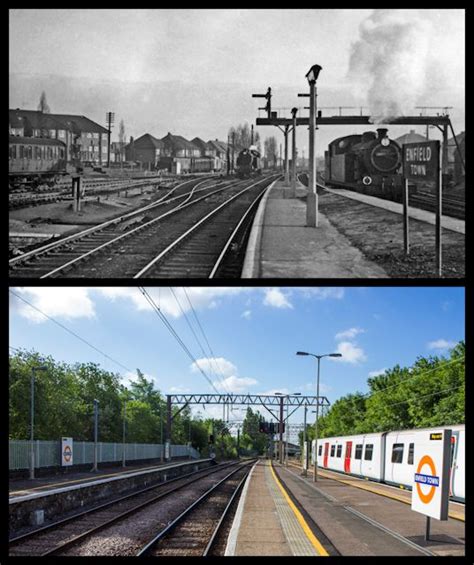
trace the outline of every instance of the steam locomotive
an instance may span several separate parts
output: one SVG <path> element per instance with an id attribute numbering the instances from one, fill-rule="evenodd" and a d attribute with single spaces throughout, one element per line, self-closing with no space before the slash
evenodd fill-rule
<path id="1" fill-rule="evenodd" d="M 236 161 L 236 173 L 239 178 L 249 178 L 256 175 L 261 174 L 261 157 L 260 153 L 256 147 L 252 145 L 248 148 L 241 150 L 238 155 Z"/>
<path id="2" fill-rule="evenodd" d="M 325 182 L 327 186 L 347 188 L 374 195 L 381 195 L 397 199 L 401 193 L 402 181 L 400 170 L 402 159 L 401 147 L 394 141 L 388 138 L 386 128 L 378 128 L 376 133 L 371 130 L 360 135 L 351 135 L 339 138 L 331 142 L 325 154 Z"/>

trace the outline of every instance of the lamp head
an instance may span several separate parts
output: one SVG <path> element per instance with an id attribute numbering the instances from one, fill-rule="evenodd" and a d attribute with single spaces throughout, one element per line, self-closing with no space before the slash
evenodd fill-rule
<path id="1" fill-rule="evenodd" d="M 300 355 L 307 356 L 309 355 L 309 353 L 300 351 L 299 350 L 296 354 L 296 355 Z"/>
<path id="2" fill-rule="evenodd" d="M 338 353 L 332 353 L 328 356 L 333 357 L 342 357 L 342 354 Z"/>
<path id="3" fill-rule="evenodd" d="M 306 77 L 309 83 L 316 82 L 318 78 L 319 74 L 322 69 L 322 67 L 321 66 L 316 64 L 312 66 L 306 75 Z"/>

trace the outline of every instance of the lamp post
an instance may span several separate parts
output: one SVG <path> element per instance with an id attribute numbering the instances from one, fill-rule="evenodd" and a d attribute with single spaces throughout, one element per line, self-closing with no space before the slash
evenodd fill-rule
<path id="1" fill-rule="evenodd" d="M 310 108 L 309 131 L 309 177 L 307 201 L 307 227 L 318 227 L 318 197 L 316 187 L 316 171 L 315 148 L 316 112 L 316 82 L 322 67 L 317 64 L 312 66 L 306 75 L 310 88 Z"/>
<path id="2" fill-rule="evenodd" d="M 46 371 L 48 367 L 44 366 L 38 366 L 32 368 L 31 381 L 31 392 L 30 399 L 31 403 L 30 410 L 30 472 L 29 479 L 35 479 L 34 472 L 35 463 L 34 454 L 34 406 L 35 384 L 35 372 L 41 370 Z"/>
<path id="3" fill-rule="evenodd" d="M 280 396 L 280 416 L 279 421 L 280 419 L 279 426 L 279 456 L 280 464 L 283 464 L 283 429 L 284 421 L 283 402 L 285 395 L 279 392 L 278 392 L 273 393 L 277 396 Z"/>
<path id="4" fill-rule="evenodd" d="M 94 407 L 94 460 L 93 465 L 92 472 L 98 472 L 98 428 L 99 406 L 99 400 L 95 399 L 93 400 Z"/>
<path id="5" fill-rule="evenodd" d="M 163 406 L 161 402 L 160 403 L 160 438 L 161 448 L 160 459 L 162 464 L 164 460 L 164 454 L 163 435 L 163 416 L 162 418 L 163 410 Z"/>
<path id="6" fill-rule="evenodd" d="M 303 438 L 303 469 L 302 474 L 303 476 L 307 476 L 307 468 L 306 470 L 307 462 L 307 454 L 305 451 L 307 446 L 306 445 L 306 422 L 307 410 L 307 406 L 305 403 L 304 408 L 304 417 Z"/>
<path id="7" fill-rule="evenodd" d="M 342 354 L 338 353 L 334 353 L 319 355 L 311 353 L 299 351 L 295 354 L 306 356 L 311 356 L 317 359 L 318 363 L 317 376 L 317 402 L 316 409 L 315 432 L 315 454 L 314 471 L 313 478 L 314 482 L 317 482 L 317 471 L 318 441 L 318 427 L 319 405 L 319 390 L 320 368 L 320 360 L 324 357 L 342 357 Z"/>
<path id="8" fill-rule="evenodd" d="M 296 198 L 296 115 L 298 110 L 295 106 L 291 111 L 293 120 L 292 143 L 292 181 L 291 185 L 292 187 L 291 194 L 292 198 Z"/>
<path id="9" fill-rule="evenodd" d="M 123 452 L 122 463 L 122 467 L 126 467 L 126 442 L 125 444 L 126 438 L 126 410 L 127 402 L 125 399 L 124 404 L 123 425 Z"/>

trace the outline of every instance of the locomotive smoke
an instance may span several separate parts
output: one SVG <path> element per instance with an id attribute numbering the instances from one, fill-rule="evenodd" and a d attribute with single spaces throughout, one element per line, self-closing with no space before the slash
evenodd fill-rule
<path id="1" fill-rule="evenodd" d="M 425 89 L 429 49 L 431 24 L 426 20 L 422 20 L 413 10 L 374 10 L 368 18 L 361 23 L 359 30 L 360 39 L 352 45 L 349 68 L 349 78 L 355 81 L 365 94 L 372 123 L 381 123 L 390 118 L 414 113 L 414 107 Z"/>

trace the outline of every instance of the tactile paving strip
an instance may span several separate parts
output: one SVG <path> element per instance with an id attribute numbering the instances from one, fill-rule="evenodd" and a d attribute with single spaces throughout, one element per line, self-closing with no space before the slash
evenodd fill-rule
<path id="1" fill-rule="evenodd" d="M 275 503 L 276 509 L 285 535 L 292 552 L 296 556 L 318 556 L 317 551 L 310 542 L 292 510 L 285 499 L 272 475 L 271 470 L 269 465 L 265 465 L 265 477 L 267 485 Z"/>

